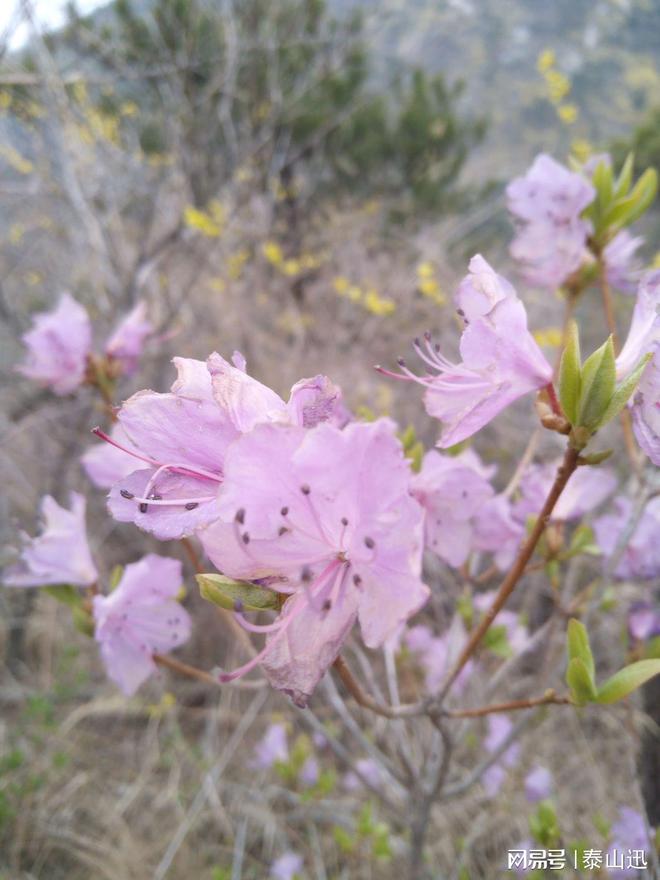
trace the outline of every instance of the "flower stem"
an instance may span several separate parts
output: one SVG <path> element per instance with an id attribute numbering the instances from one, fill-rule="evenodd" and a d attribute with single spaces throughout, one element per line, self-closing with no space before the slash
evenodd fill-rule
<path id="1" fill-rule="evenodd" d="M 178 674 L 183 675 L 217 687 L 220 683 L 218 679 L 210 673 L 184 663 L 170 656 L 161 655 L 162 654 L 152 654 L 152 658 L 157 665 L 168 669 Z"/>
<path id="2" fill-rule="evenodd" d="M 498 614 L 512 593 L 525 570 L 548 523 L 551 514 L 568 481 L 578 466 L 579 450 L 568 445 L 563 460 L 558 469 L 555 479 L 541 511 L 531 532 L 522 546 L 512 567 L 503 581 L 492 604 L 479 624 L 472 632 L 468 641 L 447 678 L 435 702 L 442 701 L 469 660 L 476 650 Z"/>

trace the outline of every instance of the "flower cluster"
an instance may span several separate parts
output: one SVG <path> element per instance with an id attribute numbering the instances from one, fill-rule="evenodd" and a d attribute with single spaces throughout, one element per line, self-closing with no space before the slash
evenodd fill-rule
<path id="1" fill-rule="evenodd" d="M 63 293 L 54 310 L 36 315 L 33 319 L 33 327 L 22 338 L 27 350 L 26 362 L 17 367 L 18 371 L 59 395 L 70 394 L 87 379 L 92 351 L 92 326 L 87 310 L 68 293 Z M 129 375 L 135 372 L 146 340 L 153 332 L 153 326 L 146 316 L 146 304 L 140 301 L 120 322 L 105 344 L 103 350 L 110 372 Z"/>

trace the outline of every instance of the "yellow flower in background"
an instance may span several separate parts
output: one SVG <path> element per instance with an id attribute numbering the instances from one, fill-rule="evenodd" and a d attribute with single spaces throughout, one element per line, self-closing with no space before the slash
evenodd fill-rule
<path id="1" fill-rule="evenodd" d="M 284 274 L 289 277 L 293 277 L 301 273 L 301 265 L 300 261 L 292 258 L 284 260 L 280 267 L 283 273 Z"/>
<path id="2" fill-rule="evenodd" d="M 417 274 L 420 279 L 429 279 L 435 277 L 435 270 L 432 264 L 428 261 L 424 261 L 417 265 Z"/>
<path id="3" fill-rule="evenodd" d="M 537 69 L 542 74 L 554 67 L 556 62 L 556 56 L 554 50 L 550 49 L 544 49 L 539 55 L 537 59 Z"/>
<path id="4" fill-rule="evenodd" d="M 344 295 L 348 290 L 350 286 L 349 280 L 344 276 L 336 276 L 333 281 L 333 286 L 336 292 L 340 295 Z"/>
<path id="5" fill-rule="evenodd" d="M 562 122 L 568 125 L 572 124 L 577 120 L 579 113 L 577 106 L 573 104 L 563 104 L 557 108 L 557 113 Z"/>
<path id="6" fill-rule="evenodd" d="M 550 99 L 553 103 L 559 103 L 569 94 L 571 87 L 570 80 L 563 74 L 559 71 L 553 69 L 546 72 L 544 76 Z"/>
<path id="7" fill-rule="evenodd" d="M 186 226 L 208 237 L 219 237 L 222 231 L 222 219 L 216 211 L 216 216 L 198 209 L 191 205 L 185 207 L 183 216 Z"/>
<path id="8" fill-rule="evenodd" d="M 44 278 L 43 274 L 36 270 L 28 270 L 23 277 L 24 281 L 30 286 L 35 286 L 43 282 Z"/>
<path id="9" fill-rule="evenodd" d="M 284 256 L 281 248 L 276 242 L 268 241 L 262 247 L 262 253 L 268 262 L 275 266 L 280 266 L 284 260 Z"/>
<path id="10" fill-rule="evenodd" d="M 131 101 L 124 101 L 120 106 L 120 115 L 127 117 L 131 117 L 137 115 L 139 111 L 139 107 L 135 102 Z"/>
<path id="11" fill-rule="evenodd" d="M 651 264 L 651 268 L 656 269 L 660 269 L 660 251 L 658 251 L 653 258 Z"/>
<path id="12" fill-rule="evenodd" d="M 593 147 L 587 139 L 578 138 L 573 141 L 571 145 L 571 153 L 580 163 L 584 163 L 589 158 L 593 152 Z"/>
<path id="13" fill-rule="evenodd" d="M 394 313 L 396 309 L 396 303 L 389 299 L 380 297 L 378 293 L 374 288 L 370 288 L 365 292 L 364 299 L 364 305 L 367 310 L 373 314 L 379 316 L 388 316 Z"/>
<path id="14" fill-rule="evenodd" d="M 173 694 L 169 692 L 165 692 L 158 703 L 152 703 L 147 705 L 147 711 L 150 717 L 156 719 L 161 718 L 176 706 L 176 699 Z"/>
<path id="15" fill-rule="evenodd" d="M 223 278 L 218 277 L 214 277 L 209 280 L 208 285 L 213 292 L 222 293 L 226 288 L 226 284 Z"/>
<path id="16" fill-rule="evenodd" d="M 249 257 L 249 252 L 247 249 L 243 248 L 231 255 L 228 260 L 227 267 L 228 273 L 231 280 L 237 280 L 241 277 L 243 269 Z"/>
<path id="17" fill-rule="evenodd" d="M 12 93 L 2 88 L 0 91 L 0 110 L 5 111 L 9 109 L 12 103 Z"/>
<path id="18" fill-rule="evenodd" d="M 28 175 L 34 171 L 34 166 L 32 162 L 23 156 L 15 149 L 7 144 L 0 147 L 0 154 L 15 171 L 22 175 Z"/>
<path id="19" fill-rule="evenodd" d="M 560 328 L 556 327 L 544 328 L 533 333 L 534 338 L 539 345 L 545 347 L 559 347 L 562 343 L 562 332 Z"/>
<path id="20" fill-rule="evenodd" d="M 417 285 L 418 290 L 426 297 L 438 305 L 445 305 L 446 298 L 435 275 L 435 268 L 430 262 L 426 261 L 421 263 L 417 267 L 417 274 L 418 278 Z"/>

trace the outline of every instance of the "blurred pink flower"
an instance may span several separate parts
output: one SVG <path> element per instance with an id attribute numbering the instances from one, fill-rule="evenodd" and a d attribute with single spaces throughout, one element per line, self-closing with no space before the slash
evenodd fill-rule
<path id="1" fill-rule="evenodd" d="M 286 762 L 289 758 L 286 729 L 285 725 L 281 723 L 274 723 L 269 725 L 264 735 L 255 746 L 253 759 L 251 764 L 254 768 L 263 770 L 272 768 L 276 762 Z"/>
<path id="2" fill-rule="evenodd" d="M 41 501 L 40 509 L 43 522 L 41 534 L 34 538 L 23 535 L 24 543 L 19 562 L 6 570 L 2 580 L 7 586 L 22 587 L 68 584 L 79 586 L 89 586 L 96 582 L 98 573 L 91 556 L 86 534 L 85 517 L 86 502 L 83 496 L 72 491 L 70 495 L 71 510 L 62 507 L 50 496 L 45 496 Z"/>
<path id="3" fill-rule="evenodd" d="M 124 317 L 108 340 L 105 347 L 105 355 L 119 362 L 125 375 L 130 375 L 137 370 L 146 339 L 152 334 L 154 329 L 152 323 L 146 318 L 146 303 L 141 301 Z"/>
<path id="4" fill-rule="evenodd" d="M 474 520 L 484 504 L 494 495 L 494 491 L 485 473 L 493 474 L 494 469 L 487 471 L 475 452 L 469 449 L 456 456 L 443 455 L 434 449 L 425 454 L 420 472 L 412 477 L 411 492 L 425 510 L 425 546 L 452 566 L 459 567 L 465 562 L 473 547 Z"/>
<path id="5" fill-rule="evenodd" d="M 84 381 L 88 357 L 91 353 L 92 335 L 91 324 L 86 309 L 78 303 L 67 293 L 62 293 L 55 310 L 34 315 L 32 329 L 21 337 L 28 350 L 25 363 L 15 369 L 59 395 L 65 395 L 75 390 Z"/>
<path id="6" fill-rule="evenodd" d="M 310 430 L 288 425 L 260 425 L 234 442 L 226 454 L 224 483 L 218 497 L 219 520 L 199 533 L 207 556 L 228 576 L 252 580 L 272 576 L 282 579 L 277 591 L 290 593 L 276 622 L 262 627 L 247 622 L 239 612 L 236 618 L 251 631 L 268 633 L 264 649 L 247 665 L 224 676 L 223 680 L 235 679 L 261 662 L 273 686 L 290 694 L 297 704 L 304 705 L 328 666 L 334 661 L 355 620 L 359 619 L 363 640 L 368 647 L 378 647 L 428 600 L 428 589 L 420 580 L 422 548 L 423 510 L 409 494 L 410 471 L 391 421 L 384 419 L 371 423 L 351 423 L 341 430 L 327 423 Z"/>
<path id="7" fill-rule="evenodd" d="M 531 283 L 540 287 L 555 288 L 563 284 L 570 275 L 580 268 L 584 258 L 586 241 L 591 228 L 589 223 L 581 218 L 581 213 L 595 198 L 595 189 L 584 176 L 570 171 L 547 155 L 539 154 L 525 176 L 514 179 L 506 189 L 509 210 L 518 222 L 517 234 L 511 245 L 511 255 L 522 264 L 524 277 Z"/>
<path id="8" fill-rule="evenodd" d="M 647 602 L 637 602 L 630 607 L 628 614 L 628 630 L 632 638 L 636 641 L 645 641 L 660 636 L 660 605 Z"/>
<path id="9" fill-rule="evenodd" d="M 482 782 L 488 796 L 492 798 L 496 796 L 501 788 L 507 776 L 506 769 L 516 765 L 520 755 L 520 746 L 515 741 L 504 753 L 483 775 Z M 487 717 L 487 733 L 483 743 L 485 750 L 492 754 L 502 746 L 513 730 L 513 724 L 505 715 L 495 714 Z"/>
<path id="10" fill-rule="evenodd" d="M 612 494 L 617 484 L 617 478 L 612 470 L 601 467 L 580 467 L 570 478 L 552 513 L 552 521 L 568 521 L 582 518 L 587 513 L 593 510 Z M 521 498 L 513 506 L 513 516 L 524 523 L 528 516 L 539 514 L 552 486 L 561 461 L 559 460 L 529 466 L 524 473 L 520 485 Z"/>
<path id="11" fill-rule="evenodd" d="M 631 408 L 632 423 L 635 436 L 640 447 L 654 465 L 660 466 L 660 350 L 657 350 L 651 362 L 646 367 L 632 399 Z"/>
<path id="12" fill-rule="evenodd" d="M 627 338 L 616 360 L 617 379 L 623 380 L 634 370 L 645 355 L 656 352 L 660 346 L 660 270 L 655 270 L 646 274 L 640 283 L 636 301 Z"/>
<path id="13" fill-rule="evenodd" d="M 370 758 L 364 758 L 356 761 L 355 766 L 360 775 L 352 771 L 348 771 L 343 778 L 343 786 L 347 791 L 354 792 L 364 790 L 364 785 L 361 776 L 369 783 L 371 787 L 377 790 L 384 787 L 386 779 L 385 774 L 381 766 L 374 760 Z"/>
<path id="14" fill-rule="evenodd" d="M 470 272 L 460 286 L 455 299 L 466 324 L 460 342 L 461 364 L 454 364 L 441 355 L 438 346 L 432 346 L 429 333 L 425 337 L 425 345 L 417 340 L 415 346 L 418 354 L 435 375 L 415 376 L 400 358 L 401 375 L 378 368 L 384 374 L 416 382 L 426 387 L 425 404 L 427 412 L 444 423 L 438 446 L 445 448 L 450 447 L 469 437 L 487 424 L 499 413 L 518 398 L 551 382 L 553 370 L 528 330 L 525 308 L 510 284 L 495 272 L 481 256 L 477 254 L 469 263 Z"/>
<path id="15" fill-rule="evenodd" d="M 128 696 L 132 695 L 147 678 L 158 669 L 151 655 L 158 653 L 164 654 L 181 645 L 189 638 L 191 627 L 190 616 L 176 599 L 182 584 L 181 561 L 149 553 L 139 561 L 127 565 L 116 588 L 109 595 L 96 595 L 93 600 L 93 615 L 95 623 L 95 638 L 99 645 L 108 676 Z"/>
<path id="16" fill-rule="evenodd" d="M 298 854 L 292 851 L 288 851 L 282 855 L 271 865 L 270 872 L 270 877 L 274 880 L 295 880 L 296 877 L 302 877 L 302 873 L 304 863 L 302 857 Z"/>
<path id="17" fill-rule="evenodd" d="M 244 372 L 245 360 L 236 352 L 233 366 L 215 353 L 206 362 L 182 358 L 173 359 L 179 376 L 168 393 L 140 391 L 125 402 L 118 414 L 119 425 L 133 445 L 118 445 L 136 460 L 136 468 L 112 488 L 108 501 L 110 512 L 118 521 L 130 521 L 161 539 L 176 539 L 191 534 L 217 518 L 216 494 L 222 479 L 224 456 L 232 441 L 259 422 L 288 422 L 310 426 L 331 415 L 334 404 L 342 397 L 339 389 L 322 376 L 300 381 L 294 386 L 287 404 L 276 393 Z M 116 446 L 115 440 L 99 434 Z M 138 468 L 139 461 L 147 465 Z"/>
<path id="18" fill-rule="evenodd" d="M 634 532 L 622 554 L 614 573 L 618 578 L 625 579 L 629 578 L 652 579 L 660 576 L 660 543 L 657 538 L 660 531 L 660 498 L 656 497 L 648 502 Z M 633 505 L 628 497 L 617 497 L 613 503 L 614 511 L 595 520 L 593 525 L 597 542 L 605 558 L 609 557 L 613 552 L 632 515 Z"/>
<path id="19" fill-rule="evenodd" d="M 270 867 L 270 875 L 273 880 L 295 880 L 296 877 L 302 877 L 303 861 L 302 856 L 294 852 L 290 851 L 284 853 L 277 859 L 273 863 Z"/>
<path id="20" fill-rule="evenodd" d="M 607 855 L 609 865 L 616 866 L 607 868 L 607 876 L 621 880 L 642 876 L 643 867 L 632 868 L 626 857 L 633 851 L 639 851 L 648 853 L 652 845 L 646 820 L 640 812 L 628 807 L 620 807 L 616 821 L 612 825 L 610 837 L 610 844 Z M 645 862 L 650 863 L 648 856 Z"/>
<path id="21" fill-rule="evenodd" d="M 494 553 L 494 563 L 501 572 L 508 569 L 514 560 L 525 532 L 524 524 L 513 516 L 513 506 L 509 498 L 501 493 L 485 503 L 475 518 L 474 525 L 474 549 Z"/>
<path id="22" fill-rule="evenodd" d="M 442 636 L 435 636 L 425 624 L 412 627 L 405 633 L 405 642 L 408 650 L 416 656 L 425 674 L 425 688 L 431 694 L 439 690 L 446 676 L 458 658 L 467 640 L 467 636 L 463 622 L 459 615 L 455 615 L 447 631 Z M 470 660 L 463 668 L 455 683 L 455 690 L 460 693 L 472 674 L 474 663 Z"/>
<path id="23" fill-rule="evenodd" d="M 640 262 L 635 259 L 636 252 L 644 242 L 644 238 L 640 236 L 633 236 L 627 229 L 623 229 L 614 237 L 604 249 L 602 254 L 604 261 L 609 284 L 616 289 L 627 294 L 632 294 L 636 291 L 638 283 L 642 275 L 642 267 Z"/>
<path id="24" fill-rule="evenodd" d="M 552 792 L 552 775 L 548 769 L 541 765 L 537 765 L 526 775 L 524 783 L 525 791 L 525 795 L 528 802 L 534 804 L 549 798 Z"/>
<path id="25" fill-rule="evenodd" d="M 506 631 L 507 641 L 514 655 L 523 651 L 529 643 L 530 638 L 528 629 L 521 621 L 517 613 L 505 608 L 498 613 L 494 626 L 504 627 Z M 473 598 L 474 607 L 484 614 L 492 605 L 495 598 L 495 590 L 477 594 Z"/>
<path id="26" fill-rule="evenodd" d="M 133 454 L 128 452 L 123 448 L 131 448 L 137 452 L 120 424 L 116 423 L 112 428 L 109 434 L 112 443 L 96 443 L 81 456 L 81 463 L 89 479 L 99 488 L 109 489 L 114 485 L 134 471 L 136 460 Z"/>

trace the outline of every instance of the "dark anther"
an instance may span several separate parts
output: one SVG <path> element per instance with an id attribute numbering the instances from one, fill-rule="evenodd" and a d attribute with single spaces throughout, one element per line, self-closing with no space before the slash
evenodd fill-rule
<path id="1" fill-rule="evenodd" d="M 415 337 L 414 342 L 414 346 L 419 347 L 420 347 L 421 343 L 419 337 Z"/>
<path id="2" fill-rule="evenodd" d="M 289 508 L 285 506 L 283 507 L 282 507 L 280 512 L 282 516 L 287 516 L 289 509 Z"/>
<path id="3" fill-rule="evenodd" d="M 238 613 L 241 613 L 244 609 L 244 605 L 242 601 L 243 600 L 237 599 L 234 602 L 234 611 Z"/>
<path id="4" fill-rule="evenodd" d="M 282 536 L 290 530 L 287 527 L 283 526 L 279 528 L 278 532 L 278 536 Z"/>
<path id="5" fill-rule="evenodd" d="M 306 496 L 310 494 L 311 490 L 308 484 L 303 484 L 300 488 L 302 493 Z"/>
<path id="6" fill-rule="evenodd" d="M 358 587 L 362 584 L 362 579 L 358 574 L 354 574 L 353 579 L 354 584 L 357 588 Z"/>
<path id="7" fill-rule="evenodd" d="M 398 357 L 397 360 L 397 364 L 401 367 L 405 367 L 405 361 L 403 357 Z"/>
<path id="8" fill-rule="evenodd" d="M 312 579 L 312 572 L 309 566 L 303 566 L 301 573 L 301 579 L 303 583 L 309 583 Z"/>
<path id="9" fill-rule="evenodd" d="M 193 510 L 199 506 L 199 502 L 189 502 L 185 504 L 185 509 L 189 511 Z"/>
<path id="10" fill-rule="evenodd" d="M 342 517 L 341 522 L 341 523 L 343 526 L 347 526 L 349 521 L 348 520 L 346 517 Z"/>
<path id="11" fill-rule="evenodd" d="M 142 501 L 139 505 L 139 511 L 142 513 L 146 513 L 148 510 L 148 504 Z"/>
<path id="12" fill-rule="evenodd" d="M 321 609 L 325 612 L 327 612 L 331 609 L 332 605 L 331 601 L 330 599 L 326 599 L 323 604 Z"/>
<path id="13" fill-rule="evenodd" d="M 158 501 L 162 500 L 162 495 L 156 492 L 152 492 L 150 496 L 149 496 L 151 500 Z"/>
<path id="14" fill-rule="evenodd" d="M 243 524 L 245 520 L 245 512 L 244 508 L 240 508 L 236 513 L 235 516 L 235 521 L 239 523 L 239 524 Z"/>
<path id="15" fill-rule="evenodd" d="M 457 314 L 463 318 L 465 317 L 465 313 L 464 310 L 459 308 L 458 310 L 457 308 Z"/>
<path id="16" fill-rule="evenodd" d="M 432 336 L 431 332 L 427 330 L 426 332 L 425 330 L 424 336 L 425 340 L 429 342 L 431 341 Z"/>
<path id="17" fill-rule="evenodd" d="M 364 542 L 367 548 L 372 549 L 375 547 L 375 542 L 372 537 L 367 536 L 366 538 L 365 536 Z"/>
<path id="18" fill-rule="evenodd" d="M 124 498 L 130 500 L 134 498 L 134 494 L 129 491 L 125 489 L 121 489 L 120 491 L 120 495 Z"/>
<path id="19" fill-rule="evenodd" d="M 250 536 L 246 531 L 242 536 L 242 540 L 245 545 L 249 544 L 250 540 Z"/>

